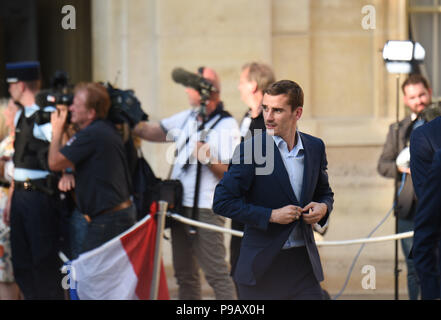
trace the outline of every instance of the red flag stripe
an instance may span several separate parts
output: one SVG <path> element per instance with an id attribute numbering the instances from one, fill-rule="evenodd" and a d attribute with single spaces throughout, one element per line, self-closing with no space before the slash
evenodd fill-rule
<path id="1" fill-rule="evenodd" d="M 146 300 L 150 298 L 150 290 L 152 279 L 156 237 L 156 219 L 150 218 L 138 227 L 125 235 L 120 239 L 123 247 L 126 252 L 136 274 L 138 278 L 138 283 L 136 289 L 136 293 L 139 299 Z M 158 299 L 163 300 L 170 300 L 164 267 L 161 260 L 160 280 L 158 294 Z"/>

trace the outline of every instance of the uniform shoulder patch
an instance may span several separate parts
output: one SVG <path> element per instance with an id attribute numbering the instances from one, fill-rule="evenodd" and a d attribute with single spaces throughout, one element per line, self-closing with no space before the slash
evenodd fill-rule
<path id="1" fill-rule="evenodd" d="M 76 136 L 74 134 L 74 136 L 70 138 L 66 144 L 68 146 L 69 146 L 76 140 Z"/>

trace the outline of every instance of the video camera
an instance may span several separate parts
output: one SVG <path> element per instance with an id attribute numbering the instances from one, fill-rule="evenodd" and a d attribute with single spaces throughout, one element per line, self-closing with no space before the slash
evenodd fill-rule
<path id="1" fill-rule="evenodd" d="M 132 129 L 139 121 L 148 121 L 148 115 L 142 110 L 140 101 L 135 95 L 133 90 L 122 90 L 114 87 L 108 83 L 101 83 L 107 90 L 111 101 L 111 105 L 109 111 L 107 119 L 116 124 L 120 124 L 127 123 Z M 55 110 L 45 111 L 44 107 L 60 105 L 70 106 L 73 102 L 73 85 L 69 84 L 69 78 L 67 73 L 63 71 L 56 71 L 51 80 L 51 84 L 49 89 L 41 90 L 36 97 L 36 104 L 41 108 L 36 122 L 40 124 L 50 122 L 50 114 Z M 70 123 L 70 111 L 66 122 Z"/>
<path id="2" fill-rule="evenodd" d="M 108 119 L 115 124 L 119 124 L 128 123 L 131 129 L 132 128 L 141 121 L 148 121 L 148 115 L 142 110 L 140 101 L 135 95 L 134 90 L 123 90 L 113 87 L 109 82 L 101 84 L 107 89 L 111 102 L 111 106 L 108 113 Z"/>
<path id="3" fill-rule="evenodd" d="M 54 74 L 50 81 L 50 88 L 41 90 L 36 96 L 36 104 L 40 107 L 40 111 L 37 115 L 36 123 L 41 124 L 50 122 L 51 113 L 55 110 L 45 110 L 45 108 L 50 106 L 54 107 L 59 104 L 68 106 L 73 103 L 73 86 L 69 84 L 69 78 L 68 74 L 64 71 L 57 70 Z M 70 121 L 70 113 L 68 113 L 67 123 L 71 122 Z"/>

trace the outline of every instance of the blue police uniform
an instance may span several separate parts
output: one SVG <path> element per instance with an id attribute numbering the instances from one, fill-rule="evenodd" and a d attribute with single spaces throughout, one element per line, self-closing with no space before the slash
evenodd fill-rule
<path id="1" fill-rule="evenodd" d="M 48 171 L 47 156 L 51 135 L 51 126 L 49 122 L 41 123 L 40 115 L 44 111 L 35 105 L 27 106 L 17 112 L 15 120 L 14 165 L 14 191 L 11 204 L 11 243 L 13 270 L 17 282 L 26 299 L 63 299 L 64 295 L 61 285 L 60 260 L 58 256 L 60 235 L 59 231 L 60 221 L 60 213 L 56 196 L 57 183 L 53 175 Z M 39 79 L 39 62 L 21 62 L 6 65 L 7 82 L 31 81 Z"/>

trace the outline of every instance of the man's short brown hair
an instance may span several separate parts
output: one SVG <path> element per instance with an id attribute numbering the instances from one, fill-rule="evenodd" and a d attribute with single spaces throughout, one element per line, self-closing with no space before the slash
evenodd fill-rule
<path id="1" fill-rule="evenodd" d="M 420 74 L 412 74 L 408 76 L 408 77 L 403 83 L 401 87 L 402 89 L 403 94 L 405 94 L 405 87 L 409 85 L 423 84 L 424 87 L 428 90 L 430 90 L 430 86 L 428 80 Z"/>
<path id="2" fill-rule="evenodd" d="M 98 83 L 89 83 L 83 82 L 76 84 L 74 92 L 76 93 L 83 90 L 87 91 L 86 106 L 87 109 L 94 109 L 96 112 L 96 119 L 103 119 L 107 118 L 108 112 L 110 108 L 111 103 L 109 95 L 106 88 L 102 84 Z"/>
<path id="3" fill-rule="evenodd" d="M 288 98 L 288 103 L 291 107 L 292 112 L 299 107 L 303 107 L 304 97 L 303 91 L 301 87 L 295 82 L 290 80 L 281 80 L 272 84 L 266 89 L 264 90 L 264 94 L 272 95 L 273 96 L 285 94 Z"/>
<path id="4" fill-rule="evenodd" d="M 35 94 L 41 89 L 41 80 L 33 80 L 31 81 L 23 81 L 23 82 L 28 89 Z"/>
<path id="5" fill-rule="evenodd" d="M 257 85 L 257 90 L 262 91 L 266 89 L 269 85 L 275 82 L 275 78 L 274 74 L 272 70 L 268 65 L 262 63 L 252 62 L 246 64 L 242 67 L 242 71 L 248 69 L 248 81 L 255 81 Z"/>

